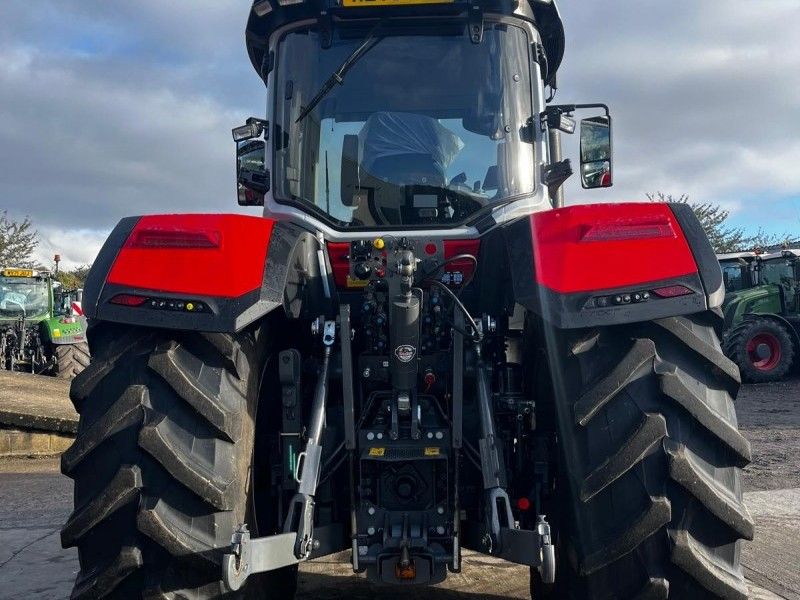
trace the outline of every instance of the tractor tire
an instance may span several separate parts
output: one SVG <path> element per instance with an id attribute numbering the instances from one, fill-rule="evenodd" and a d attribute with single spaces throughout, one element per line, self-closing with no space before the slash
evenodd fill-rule
<path id="1" fill-rule="evenodd" d="M 84 342 L 75 344 L 55 345 L 55 353 L 56 363 L 54 370 L 57 377 L 67 379 L 72 379 L 89 366 L 90 360 L 90 352 L 88 343 Z"/>
<path id="2" fill-rule="evenodd" d="M 766 318 L 746 319 L 730 331 L 725 339 L 724 348 L 725 354 L 739 366 L 743 379 L 748 382 L 759 383 L 779 381 L 783 379 L 794 363 L 795 346 L 790 332 L 777 320 Z M 766 350 L 761 357 L 757 352 L 760 345 Z"/>
<path id="3" fill-rule="evenodd" d="M 560 448 L 567 481 L 560 486 L 567 512 L 562 525 L 557 597 L 588 599 L 715 599 L 746 600 L 748 593 L 739 563 L 740 539 L 753 539 L 754 523 L 742 500 L 741 470 L 751 459 L 750 443 L 738 432 L 733 401 L 741 384 L 737 367 L 723 355 L 715 329 L 722 321 L 714 311 L 693 316 L 662 319 L 646 323 L 561 332 L 558 345 L 563 361 L 553 366 Z"/>
<path id="4" fill-rule="evenodd" d="M 153 598 L 186 599 L 262 597 L 267 598 L 292 598 L 291 577 L 277 580 L 273 597 L 268 576 L 252 576 L 241 591 L 232 595 L 221 581 L 221 557 L 230 546 L 232 532 L 242 523 L 254 524 L 252 470 L 256 412 L 266 336 L 250 331 L 235 335 L 161 331 L 99 323 L 90 337 L 93 361 L 72 383 L 71 397 L 81 418 L 75 444 L 62 455 L 61 471 L 74 480 L 74 510 L 61 532 L 62 546 L 77 547 L 81 565 L 71 598 Z"/>

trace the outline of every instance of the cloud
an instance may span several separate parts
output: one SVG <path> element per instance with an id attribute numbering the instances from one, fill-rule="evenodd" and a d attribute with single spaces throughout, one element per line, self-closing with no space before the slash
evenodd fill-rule
<path id="1" fill-rule="evenodd" d="M 118 219 L 126 215 L 159 212 L 236 211 L 231 127 L 249 115 L 263 113 L 264 91 L 247 58 L 243 35 L 250 1 L 178 0 L 139 0 L 127 3 L 93 0 L 4 0 L 0 5 L 0 206 L 15 216 L 31 215 L 46 240 L 41 244 L 75 264 L 82 264 Z M 562 0 L 560 4 L 568 36 L 558 102 L 604 101 L 611 105 L 615 128 L 615 188 L 602 191 L 581 191 L 577 175 L 566 186 L 569 203 L 639 199 L 656 190 L 724 204 L 743 222 L 761 223 L 771 216 L 761 209 L 766 198 L 789 203 L 800 194 L 800 46 L 795 39 L 800 7 L 796 0 L 701 2 L 694 0 L 623 0 L 603 3 Z M 566 143 L 566 155 L 577 160 L 576 135 Z M 795 205 L 773 214 L 795 214 Z"/>
<path id="2" fill-rule="evenodd" d="M 133 4 L 90 2 L 41 3 L 46 10 L 31 10 L 29 3 L 10 1 L 0 7 L 0 129 L 0 205 L 13 216 L 30 215 L 47 240 L 41 246 L 59 250 L 67 262 L 80 263 L 91 261 L 84 248 L 65 248 L 61 240 L 82 240 L 91 231 L 92 249 L 121 216 L 157 212 L 239 211 L 235 198 L 234 148 L 229 129 L 263 106 L 263 87 L 248 63 L 242 39 L 248 3 L 140 2 Z M 241 83 L 233 93 L 221 72 L 226 64 L 229 71 L 240 72 Z"/>
<path id="3" fill-rule="evenodd" d="M 35 254 L 37 262 L 46 266 L 53 266 L 54 255 L 60 255 L 61 259 L 60 266 L 61 270 L 70 270 L 93 262 L 108 234 L 108 231 L 100 230 L 47 228 L 38 228 L 40 242 Z"/>
<path id="4" fill-rule="evenodd" d="M 574 0 L 561 3 L 567 31 L 567 52 L 560 81 L 559 101 L 606 101 L 611 105 L 615 128 L 616 187 L 604 192 L 583 192 L 572 181 L 568 195 L 577 202 L 643 197 L 646 192 L 659 189 L 676 194 L 687 193 L 696 200 L 719 202 L 738 212 L 758 214 L 762 207 L 742 200 L 800 195 L 800 119 L 800 48 L 796 35 L 800 6 L 795 0 L 778 0 L 754 3 L 743 0 L 716 3 L 679 0 L 668 3 L 652 0 L 605 3 L 585 3 Z"/>

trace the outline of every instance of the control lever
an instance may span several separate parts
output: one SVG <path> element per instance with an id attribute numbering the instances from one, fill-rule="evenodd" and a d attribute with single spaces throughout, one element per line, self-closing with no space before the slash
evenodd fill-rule
<path id="1" fill-rule="evenodd" d="M 506 491 L 506 477 L 501 444 L 495 433 L 488 369 L 482 358 L 480 344 L 476 343 L 475 347 L 478 358 L 477 375 L 478 399 L 482 436 L 479 442 L 485 499 L 487 529 L 491 539 L 492 553 L 500 551 L 501 539 L 501 528 L 513 529 L 515 525 L 509 497 Z"/>
<path id="2" fill-rule="evenodd" d="M 314 499 L 319 481 L 322 451 L 322 436 L 325 426 L 325 420 L 329 363 L 335 336 L 335 322 L 331 320 L 323 323 L 321 332 L 324 346 L 324 353 L 322 365 L 315 389 L 305 450 L 299 454 L 296 466 L 295 478 L 298 484 L 298 491 L 290 502 L 287 517 L 284 524 L 284 533 L 297 533 L 294 548 L 294 554 L 299 559 L 307 558 L 313 549 L 313 541 Z M 319 325 L 314 329 L 319 330 Z"/>

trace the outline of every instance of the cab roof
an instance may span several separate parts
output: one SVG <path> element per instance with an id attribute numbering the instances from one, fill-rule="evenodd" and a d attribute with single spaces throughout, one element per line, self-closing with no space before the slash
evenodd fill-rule
<path id="1" fill-rule="evenodd" d="M 765 261 L 779 259 L 785 259 L 800 258 L 800 250 L 796 249 L 784 249 L 779 251 L 761 255 L 759 257 L 760 261 Z"/>
<path id="2" fill-rule="evenodd" d="M 555 0 L 441 0 L 350 0 L 254 0 L 246 28 L 246 45 L 251 62 L 257 73 L 265 80 L 271 67 L 267 51 L 268 39 L 272 32 L 288 23 L 315 18 L 329 24 L 337 20 L 402 17 L 441 17 L 469 13 L 477 7 L 484 12 L 515 15 L 534 21 L 540 34 L 547 59 L 547 70 L 544 76 L 546 85 L 554 85 L 557 71 L 562 61 L 565 47 L 565 41 L 563 25 Z"/>
<path id="3" fill-rule="evenodd" d="M 759 255 L 754 252 L 734 252 L 730 253 L 717 254 L 717 258 L 720 262 L 725 261 L 737 260 L 741 259 L 746 260 L 750 259 L 751 260 L 755 259 Z"/>
<path id="4" fill-rule="evenodd" d="M 37 270 L 26 267 L 22 267 L 0 266 L 0 276 L 7 277 L 47 278 L 51 276 L 50 272 L 46 270 Z"/>

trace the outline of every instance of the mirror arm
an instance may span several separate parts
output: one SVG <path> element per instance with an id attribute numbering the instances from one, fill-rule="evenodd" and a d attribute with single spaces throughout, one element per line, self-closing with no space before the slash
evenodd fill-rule
<path id="1" fill-rule="evenodd" d="M 264 137 L 264 141 L 269 140 L 269 121 L 265 119 L 262 119 L 254 117 L 249 117 L 246 121 L 246 125 L 251 125 L 256 124 L 260 131 L 259 136 L 263 131 Z"/>
<path id="2" fill-rule="evenodd" d="M 542 172 L 542 180 L 544 184 L 551 192 L 556 190 L 574 173 L 570 159 L 565 159 L 558 162 L 550 164 L 544 166 Z"/>

